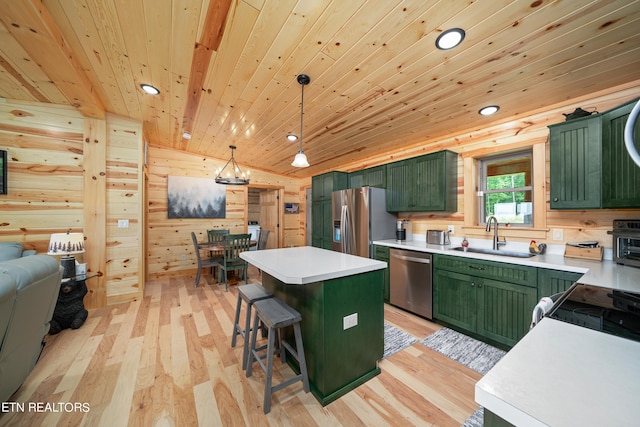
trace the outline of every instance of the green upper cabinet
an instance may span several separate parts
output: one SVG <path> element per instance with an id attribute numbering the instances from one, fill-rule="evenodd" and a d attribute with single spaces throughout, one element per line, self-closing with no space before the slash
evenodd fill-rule
<path id="1" fill-rule="evenodd" d="M 411 189 L 415 186 L 415 178 L 412 179 L 412 164 L 411 159 L 395 162 L 387 165 L 387 180 L 386 199 L 387 211 L 410 211 L 410 198 L 409 194 Z"/>
<path id="2" fill-rule="evenodd" d="M 408 211 L 445 211 L 452 212 L 457 210 L 457 178 L 458 154 L 447 150 L 442 151 L 387 164 L 386 185 L 387 210 L 391 212 Z"/>
<path id="3" fill-rule="evenodd" d="M 348 188 L 348 173 L 335 171 L 312 177 L 312 201 L 330 200 L 333 191 L 342 190 Z"/>
<path id="4" fill-rule="evenodd" d="M 349 173 L 349 188 L 358 188 L 368 186 L 382 188 L 386 188 L 386 164 L 385 164 Z"/>
<path id="5" fill-rule="evenodd" d="M 625 126 L 630 113 L 637 100 L 634 100 L 602 114 L 602 141 L 603 145 L 602 162 L 602 175 L 603 179 L 602 186 L 602 207 L 607 208 L 619 208 L 640 207 L 640 167 L 634 163 L 625 148 L 624 135 Z M 640 121 L 637 121 L 634 132 L 636 149 L 640 149 Z"/>
<path id="6" fill-rule="evenodd" d="M 331 172 L 312 177 L 312 246 L 327 249 L 331 249 L 332 237 L 332 204 L 331 200 L 332 192 L 338 190 L 346 189 L 348 185 L 348 174 L 344 172 Z"/>
<path id="7" fill-rule="evenodd" d="M 550 132 L 550 208 L 555 209 L 591 209 L 600 208 L 601 204 L 601 115 L 594 115 L 549 126 Z"/>
<path id="8" fill-rule="evenodd" d="M 640 207 L 640 169 L 632 160 L 626 150 L 623 136 L 627 118 L 637 99 L 602 113 L 549 126 L 550 132 L 550 208 L 555 209 L 565 209 L 636 208 Z M 637 124 L 635 130 L 636 145 L 640 147 L 640 124 Z"/>

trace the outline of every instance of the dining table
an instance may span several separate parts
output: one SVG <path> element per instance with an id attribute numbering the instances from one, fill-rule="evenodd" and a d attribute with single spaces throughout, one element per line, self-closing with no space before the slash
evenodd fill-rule
<path id="1" fill-rule="evenodd" d="M 198 248 L 202 250 L 219 251 L 223 251 L 224 249 L 224 245 L 219 242 L 212 243 L 210 242 L 201 242 L 203 243 L 198 243 Z M 250 243 L 250 247 L 254 247 L 258 245 L 256 240 L 251 240 Z"/>

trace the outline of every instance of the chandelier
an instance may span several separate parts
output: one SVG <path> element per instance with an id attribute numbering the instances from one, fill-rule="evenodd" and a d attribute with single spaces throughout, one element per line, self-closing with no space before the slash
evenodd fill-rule
<path id="1" fill-rule="evenodd" d="M 248 170 L 246 174 L 241 171 L 234 158 L 234 151 L 237 147 L 233 145 L 228 146 L 231 150 L 231 157 L 227 163 L 222 168 L 216 169 L 215 174 L 216 172 L 215 182 L 219 184 L 230 185 L 248 185 L 250 180 L 249 181 L 249 176 L 250 172 Z M 224 172 L 228 165 L 233 172 L 228 171 L 223 175 Z"/>

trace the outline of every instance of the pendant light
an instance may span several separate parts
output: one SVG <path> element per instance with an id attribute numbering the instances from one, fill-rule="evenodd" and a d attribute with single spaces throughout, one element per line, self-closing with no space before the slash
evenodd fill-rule
<path id="1" fill-rule="evenodd" d="M 303 123 L 304 97 L 304 86 L 310 82 L 310 77 L 305 74 L 298 74 L 297 79 L 298 83 L 301 85 L 302 89 L 301 107 L 300 124 L 300 131 L 299 142 L 300 140 L 299 150 L 294 159 L 291 165 L 295 167 L 309 167 L 309 162 L 308 164 L 307 158 L 303 151 L 302 146 Z"/>
<path id="2" fill-rule="evenodd" d="M 220 169 L 216 169 L 215 174 L 216 172 L 215 182 L 219 184 L 230 185 L 248 185 L 250 180 L 249 181 L 249 176 L 250 172 L 248 170 L 246 175 L 241 171 L 234 158 L 234 151 L 237 147 L 233 145 L 228 146 L 231 150 L 231 157 L 229 161 Z M 222 174 L 229 164 L 231 164 L 232 172 L 227 172 L 226 176 Z"/>

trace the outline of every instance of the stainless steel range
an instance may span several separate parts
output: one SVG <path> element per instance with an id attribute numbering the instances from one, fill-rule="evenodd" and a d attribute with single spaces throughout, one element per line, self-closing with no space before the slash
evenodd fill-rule
<path id="1" fill-rule="evenodd" d="M 577 283 L 575 283 L 557 300 L 546 316 L 555 319 L 625 338 L 640 341 L 640 293 L 613 289 Z"/>

